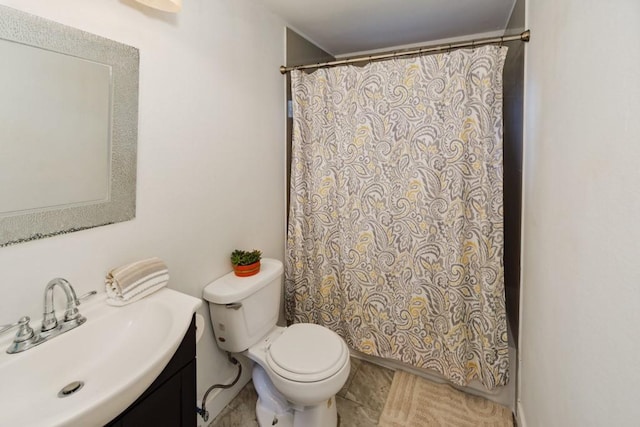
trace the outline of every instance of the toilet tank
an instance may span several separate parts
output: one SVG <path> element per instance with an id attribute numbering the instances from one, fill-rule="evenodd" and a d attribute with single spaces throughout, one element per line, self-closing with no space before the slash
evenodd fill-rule
<path id="1" fill-rule="evenodd" d="M 255 275 L 248 277 L 238 277 L 232 272 L 208 284 L 203 291 L 203 298 L 209 302 L 210 315 L 218 346 L 222 349 L 231 352 L 242 352 L 256 343 L 276 325 L 279 315 L 283 270 L 283 265 L 279 260 L 265 258 L 261 260 L 261 271 Z"/>

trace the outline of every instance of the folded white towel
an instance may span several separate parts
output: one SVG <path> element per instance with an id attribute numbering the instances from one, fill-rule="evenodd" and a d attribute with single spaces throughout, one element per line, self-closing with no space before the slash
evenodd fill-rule
<path id="1" fill-rule="evenodd" d="M 116 306 L 122 306 L 136 301 L 143 298 L 167 285 L 169 278 L 168 269 L 165 263 L 160 259 L 154 257 L 129 264 L 113 269 L 107 274 L 105 282 L 105 287 L 108 298 L 106 303 Z"/>

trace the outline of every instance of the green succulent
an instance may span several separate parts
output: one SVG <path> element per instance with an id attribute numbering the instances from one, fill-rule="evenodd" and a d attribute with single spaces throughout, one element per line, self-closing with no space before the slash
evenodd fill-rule
<path id="1" fill-rule="evenodd" d="M 262 254 L 260 250 L 245 251 L 235 249 L 231 254 L 230 259 L 232 264 L 242 266 L 249 265 L 254 263 L 260 261 Z"/>

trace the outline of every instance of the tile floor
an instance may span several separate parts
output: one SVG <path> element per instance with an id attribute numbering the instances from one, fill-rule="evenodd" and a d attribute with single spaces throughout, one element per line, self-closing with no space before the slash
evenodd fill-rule
<path id="1" fill-rule="evenodd" d="M 345 385 L 336 397 L 337 408 L 341 427 L 369 427 L 376 426 L 384 406 L 392 383 L 394 371 L 352 357 L 350 375 Z M 213 420 L 209 427 L 259 427 L 255 417 L 255 405 L 257 397 L 253 384 L 249 382 L 221 413 Z"/>

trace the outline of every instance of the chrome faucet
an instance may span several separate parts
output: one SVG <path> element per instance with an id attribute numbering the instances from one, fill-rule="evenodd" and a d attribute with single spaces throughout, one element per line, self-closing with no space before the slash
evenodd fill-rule
<path id="1" fill-rule="evenodd" d="M 55 278 L 48 283 L 45 288 L 44 303 L 44 312 L 41 329 L 42 332 L 46 332 L 56 328 L 59 324 L 55 314 L 54 303 L 53 297 L 56 286 L 60 287 L 65 294 L 66 300 L 66 309 L 64 315 L 63 321 L 66 325 L 70 321 L 73 325 L 73 327 L 78 326 L 86 321 L 86 318 L 80 314 L 77 307 L 80 303 L 75 291 L 71 285 L 66 279 L 60 278 Z"/>
<path id="2" fill-rule="evenodd" d="M 45 287 L 44 306 L 44 313 L 40 333 L 36 333 L 29 325 L 30 320 L 28 316 L 23 317 L 17 322 L 8 325 L 0 326 L 0 334 L 18 326 L 18 331 L 11 346 L 7 349 L 7 353 L 11 354 L 21 352 L 36 346 L 85 323 L 87 319 L 79 313 L 77 306 L 85 299 L 97 294 L 97 291 L 92 291 L 78 298 L 72 286 L 66 279 L 61 278 L 57 278 L 50 281 Z M 66 299 L 66 307 L 64 315 L 59 324 L 55 314 L 53 295 L 55 287 L 60 287 L 64 292 Z"/>

